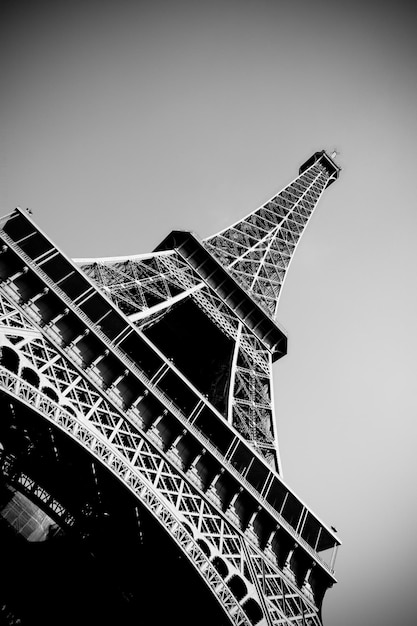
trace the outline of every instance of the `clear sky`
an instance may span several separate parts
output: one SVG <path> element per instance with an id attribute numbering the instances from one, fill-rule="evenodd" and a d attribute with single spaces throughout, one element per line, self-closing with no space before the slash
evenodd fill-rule
<path id="1" fill-rule="evenodd" d="M 150 251 L 172 228 L 192 230 L 204 238 L 255 209 L 296 176 L 299 165 L 316 150 L 337 148 L 342 175 L 326 192 L 300 244 L 285 284 L 278 318 L 289 334 L 289 354 L 274 367 L 279 439 L 285 479 L 325 522 L 335 525 L 343 542 L 335 568 L 339 583 L 325 596 L 324 626 L 414 626 L 417 584 L 416 415 L 417 296 L 415 287 L 417 210 L 415 196 L 417 120 L 416 14 L 413 3 L 244 0 L 113 2 L 24 2 L 5 2 L 0 16 L 1 102 L 1 214 L 19 206 L 32 208 L 35 220 L 70 257 L 117 255 Z"/>

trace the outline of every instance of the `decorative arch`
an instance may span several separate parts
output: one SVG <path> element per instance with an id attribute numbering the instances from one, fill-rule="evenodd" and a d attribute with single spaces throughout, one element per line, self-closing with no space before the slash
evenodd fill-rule
<path id="1" fill-rule="evenodd" d="M 32 386 L 32 387 L 39 388 L 40 383 L 40 379 L 38 375 L 32 368 L 28 367 L 23 367 L 21 373 L 21 378 Z"/>
<path id="2" fill-rule="evenodd" d="M 19 369 L 20 360 L 18 355 L 15 350 L 7 346 L 2 346 L 0 349 L 0 365 L 1 365 L 10 371 L 16 374 L 18 373 Z"/>
<path id="3" fill-rule="evenodd" d="M 66 404 L 62 405 L 62 407 L 64 410 L 68 412 L 75 417 L 77 415 L 75 410 L 70 406 Z"/>
<path id="4" fill-rule="evenodd" d="M 262 620 L 263 614 L 261 608 L 257 602 L 253 598 L 249 598 L 243 605 L 243 608 L 247 615 L 250 622 L 253 626 L 260 622 Z"/>
<path id="5" fill-rule="evenodd" d="M 224 560 L 219 557 L 216 556 L 212 561 L 213 565 L 222 578 L 226 578 L 228 576 L 229 572 L 229 571 L 228 567 L 224 561 Z"/>
<path id="6" fill-rule="evenodd" d="M 53 400 L 54 402 L 59 403 L 59 399 L 58 395 L 55 390 L 50 387 L 46 386 L 45 386 L 41 388 L 41 392 L 49 398 Z"/>
<path id="7" fill-rule="evenodd" d="M 241 600 L 243 598 L 247 595 L 248 591 L 247 587 L 244 581 L 238 575 L 233 575 L 228 583 L 230 589 L 237 600 Z"/>
<path id="8" fill-rule="evenodd" d="M 210 558 L 211 556 L 211 552 L 210 548 L 207 543 L 203 540 L 198 538 L 196 542 L 200 548 L 207 558 Z"/>
<path id="9" fill-rule="evenodd" d="M 252 623 L 240 605 L 236 596 L 231 590 L 207 556 L 199 543 L 195 541 L 186 524 L 178 518 L 166 502 L 136 470 L 99 432 L 88 427 L 88 423 L 79 421 L 75 416 L 47 395 L 16 376 L 13 372 L 0 368 L 0 386 L 10 395 L 64 432 L 110 471 L 122 483 L 127 487 L 171 537 L 194 567 L 216 598 L 234 626 L 248 626 Z M 205 550 L 209 550 L 207 543 Z"/>

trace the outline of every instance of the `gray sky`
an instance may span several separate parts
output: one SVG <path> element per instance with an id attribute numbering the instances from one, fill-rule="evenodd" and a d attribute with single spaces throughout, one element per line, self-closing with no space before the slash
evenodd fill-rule
<path id="1" fill-rule="evenodd" d="M 415 286 L 417 210 L 413 186 L 416 166 L 416 17 L 412 3 L 236 1 L 30 2 L 6 2 L 0 20 L 2 84 L 0 177 L 2 181 L 1 214 L 19 206 L 32 208 L 35 220 L 68 255 L 86 257 L 150 251 L 172 228 L 192 230 L 204 238 L 255 209 L 296 176 L 299 165 L 318 149 L 337 149 L 343 170 L 339 181 L 328 189 L 303 238 L 285 284 L 278 318 L 289 334 L 289 354 L 274 367 L 279 439 L 285 479 L 325 522 L 335 525 L 343 542 L 336 565 L 339 584 L 325 596 L 324 626 L 413 626 L 417 571 L 415 480 L 417 471 L 415 378 L 417 345 L 417 299 Z"/>

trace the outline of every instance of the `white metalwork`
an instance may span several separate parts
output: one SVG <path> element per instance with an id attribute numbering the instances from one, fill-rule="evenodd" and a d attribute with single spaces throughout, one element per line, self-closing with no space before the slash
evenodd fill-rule
<path id="1" fill-rule="evenodd" d="M 241 327 L 240 321 L 199 277 L 177 252 L 173 251 L 127 257 L 84 260 L 77 261 L 90 278 L 111 297 L 124 313 L 142 329 L 155 323 L 179 301 L 189 296 L 223 332 L 237 343 L 230 380 L 227 418 L 258 451 L 281 472 L 275 426 L 275 418 L 271 392 L 271 357 L 253 333 Z M 329 179 L 329 171 L 318 161 L 267 203 L 233 226 L 205 240 L 204 245 L 248 292 L 269 315 L 275 316 L 283 282 L 297 243 Z"/>
<path id="2" fill-rule="evenodd" d="M 250 624 L 242 608 L 249 598 L 255 599 L 261 606 L 267 606 L 270 624 L 303 624 L 302 615 L 310 617 L 315 625 L 320 624 L 308 585 L 304 588 L 304 598 L 291 580 L 292 576 L 290 569 L 285 574 L 277 567 L 274 554 L 270 548 L 260 552 L 254 530 L 249 527 L 243 535 L 239 527 L 239 520 L 232 506 L 222 515 L 214 483 L 204 495 L 201 480 L 193 466 L 185 476 L 181 468 L 181 460 L 175 448 L 164 453 L 162 440 L 155 425 L 145 434 L 140 414 L 136 413 L 135 427 L 118 408 L 96 391 L 87 376 L 81 377 L 73 364 L 58 353 L 43 337 L 30 340 L 22 337 L 22 341 L 14 344 L 21 360 L 20 370 L 30 365 L 48 381 L 48 386 L 54 388 L 61 401 L 56 402 L 16 374 L 0 366 L 0 386 L 11 397 L 24 403 L 68 434 L 110 469 L 119 479 L 123 481 L 168 531 L 218 598 L 233 624 Z M 244 579 L 248 592 L 239 603 L 228 588 L 227 583 L 235 574 Z M 216 557 L 223 559 L 229 569 L 226 579 L 221 579 L 212 562 Z M 203 539 L 210 548 L 211 557 L 207 558 L 198 546 L 197 539 Z M 248 571 L 256 575 L 247 579 Z M 262 600 L 258 595 L 262 588 Z M 4 336 L 4 345 L 9 343 Z M 192 528 L 191 536 L 187 529 Z"/>
<path id="3" fill-rule="evenodd" d="M 274 413 L 270 390 L 271 356 L 254 334 L 246 330 L 241 331 L 241 322 L 220 298 L 199 277 L 175 250 L 169 253 L 156 253 L 152 255 L 140 255 L 115 260 L 109 259 L 77 260 L 83 270 L 142 331 L 155 323 L 174 306 L 185 297 L 191 298 L 227 336 L 237 343 L 236 367 L 232 367 L 231 378 L 237 386 L 233 394 L 227 418 L 256 449 L 274 466 L 279 467 L 277 444 L 274 432 Z"/>
<path id="4" fill-rule="evenodd" d="M 232 452 L 222 454 L 193 423 L 203 408 L 222 417 L 165 356 L 160 354 L 161 367 L 150 377 L 118 347 L 121 337 L 111 342 L 80 308 L 80 301 L 74 301 L 41 269 L 42 262 L 59 252 L 51 249 L 33 261 L 5 231 L 0 234 L 7 247 L 14 249 L 25 266 L 0 284 L 0 345 L 14 350 L 20 359 L 18 373 L 0 366 L 0 388 L 15 403 L 22 403 L 66 433 L 121 480 L 171 536 L 222 606 L 231 624 L 238 626 L 249 625 L 248 602 L 255 602 L 263 616 L 259 625 L 320 626 L 321 620 L 310 580 L 311 567 L 321 567 L 333 579 L 334 557 L 329 567 L 301 534 L 309 512 L 304 504 L 297 523 L 291 526 L 282 514 L 285 502 L 278 513 L 264 498 L 273 480 L 268 478 L 260 494 L 231 463 Z M 117 308 L 127 323 L 120 336 L 134 332 L 150 344 L 144 333 L 184 300 L 191 299 L 221 332 L 234 342 L 227 406 L 224 416 L 236 433 L 232 449 L 244 438 L 261 455 L 280 470 L 272 398 L 272 352 L 176 249 L 144 255 L 77 261 L 91 283 L 81 298 L 88 298 L 98 287 Z M 286 188 L 246 218 L 203 242 L 206 251 L 213 256 L 270 318 L 275 318 L 282 285 L 297 244 L 321 194 L 333 176 L 319 158 Z M 56 324 L 66 313 L 61 313 L 45 324 L 35 301 L 50 289 L 85 326 L 84 335 L 92 332 L 126 369 L 110 386 L 105 385 L 99 366 L 101 354 L 86 368 L 77 345 L 83 335 L 66 344 Z M 196 406 L 187 414 L 160 386 L 169 371 L 185 381 L 196 398 Z M 72 518 L 47 491 L 22 474 L 18 482 L 69 524 Z M 30 268 L 45 286 L 44 291 L 24 301 L 14 282 Z M 272 539 L 280 526 L 295 541 L 284 566 L 279 567 Z M 126 407 L 117 385 L 131 374 L 143 385 L 143 393 Z M 291 566 L 291 556 L 298 545 L 312 561 L 301 584 Z M 167 446 L 159 427 L 171 413 L 184 430 Z M 201 444 L 201 450 L 190 464 L 185 463 L 181 443 L 188 432 Z M 240 486 L 230 502 L 223 499 L 218 485 L 225 470 Z M 218 463 L 216 474 L 204 483 L 198 464 L 206 452 Z M 277 523 L 262 542 L 257 532 L 258 513 L 263 510 Z M 244 490 L 257 505 L 244 524 L 239 514 L 239 496 Z M 163 408 L 150 424 L 146 419 L 146 394 L 159 400 Z M 231 593 L 235 576 L 245 585 L 246 593 L 239 600 Z M 39 380 L 38 388 L 26 380 L 24 371 L 32 368 Z M 219 559 L 228 572 L 222 576 L 215 567 Z M 52 400 L 46 389 L 53 390 L 58 400 Z"/>
<path id="5" fill-rule="evenodd" d="M 329 181 L 330 175 L 325 166 L 319 160 L 264 205 L 248 215 L 247 217 L 204 241 L 206 247 L 229 271 L 232 276 L 238 281 L 269 315 L 276 316 L 279 299 L 284 279 L 298 242 L 314 210 L 321 195 Z"/>
<path id="6" fill-rule="evenodd" d="M 40 340 L 45 343 L 45 355 L 42 362 L 36 361 L 40 345 L 36 345 L 35 350 L 31 352 L 37 372 L 43 372 L 48 365 L 55 366 L 60 355 L 69 360 L 77 374 L 77 382 L 82 381 L 80 406 L 96 409 L 99 404 L 99 398 L 96 402 L 90 395 L 86 397 L 85 378 L 88 377 L 89 385 L 93 385 L 100 398 L 106 401 L 111 397 L 112 405 L 105 404 L 103 409 L 97 413 L 97 425 L 113 428 L 115 422 L 109 427 L 106 419 L 111 411 L 111 406 L 118 408 L 122 416 L 131 420 L 135 428 L 139 426 L 137 408 L 147 392 L 136 401 L 134 406 L 126 409 L 117 391 L 117 387 L 103 387 L 103 382 L 95 365 L 85 370 L 75 344 L 63 344 L 60 336 L 51 324 L 44 325 L 32 302 L 24 305 L 24 310 L 19 303 L 20 299 L 13 283 L 8 279 L 0 288 L 0 295 L 9 302 L 8 307 L 13 305 L 18 309 L 21 320 L 26 319 L 26 327 L 32 326 L 40 331 Z M 206 399 L 200 396 L 200 401 L 191 415 L 185 416 L 166 394 L 158 388 L 159 373 L 151 380 L 130 361 L 123 354 L 115 345 L 109 342 L 100 329 L 94 328 L 96 335 L 102 338 L 123 363 L 133 371 L 152 393 L 166 407 L 164 412 L 172 412 L 182 422 L 183 426 L 199 438 L 206 449 L 243 484 L 253 497 L 259 500 L 259 494 L 228 461 L 228 453 L 224 457 L 193 424 L 194 415 L 207 403 Z M 334 573 L 311 547 L 285 520 L 280 514 L 264 501 L 260 500 L 264 506 L 294 538 L 297 543 L 303 545 L 304 549 L 311 554 L 313 558 L 331 573 Z M 76 311 L 77 307 L 54 285 L 54 291 Z M 44 278 L 47 283 L 53 287 L 52 282 L 39 267 L 33 266 L 36 273 Z M 86 316 L 78 309 L 78 313 L 92 331 L 93 327 Z M 30 259 L 23 253 L 19 251 L 23 259 L 30 264 Z M 166 361 L 165 373 L 173 365 Z M 64 379 L 64 387 L 68 386 L 68 378 Z M 2 237 L 12 241 L 3 232 Z M 143 432 L 141 436 L 146 438 L 149 434 Z M 73 383 L 68 389 L 76 389 Z M 161 440 L 158 435 L 158 442 L 162 446 Z M 155 428 L 158 418 L 152 427 Z"/>

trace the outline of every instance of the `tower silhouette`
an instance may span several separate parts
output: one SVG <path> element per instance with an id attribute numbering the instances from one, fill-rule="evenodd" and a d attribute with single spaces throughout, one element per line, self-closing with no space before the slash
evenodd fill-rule
<path id="1" fill-rule="evenodd" d="M 230 227 L 202 241 L 189 232 L 173 231 L 152 254 L 70 261 L 33 222 L 26 211 L 18 209 L 0 221 L 0 383 L 2 414 L 0 421 L 0 528 L 8 539 L 8 577 L 0 596 L 0 615 L 8 623 L 30 624 L 41 615 L 44 623 L 205 624 L 320 626 L 324 592 L 335 582 L 334 565 L 339 539 L 293 492 L 282 479 L 273 406 L 271 364 L 286 353 L 286 336 L 275 320 L 280 294 L 295 248 L 323 191 L 338 177 L 340 167 L 322 150 L 302 165 L 298 177 L 264 205 Z M 48 582 L 47 589 L 34 579 L 21 591 L 9 579 L 20 576 L 15 553 L 23 563 L 42 562 Z M 23 594 L 30 609 L 22 609 Z"/>

